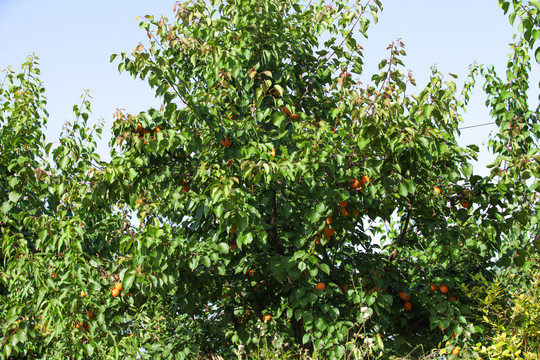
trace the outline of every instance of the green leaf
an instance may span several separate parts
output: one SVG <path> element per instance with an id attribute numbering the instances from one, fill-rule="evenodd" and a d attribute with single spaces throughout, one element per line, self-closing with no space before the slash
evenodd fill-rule
<path id="1" fill-rule="evenodd" d="M 132 271 L 130 271 L 126 273 L 123 279 L 123 288 L 126 288 L 124 289 L 129 290 L 131 287 L 136 277 L 136 274 Z"/>
<path id="2" fill-rule="evenodd" d="M 1 206 L 0 209 L 4 214 L 7 214 L 11 209 L 13 205 L 13 203 L 8 201 L 4 201 Z"/>
<path id="3" fill-rule="evenodd" d="M 13 203 L 17 203 L 20 198 L 22 194 L 14 191 L 13 191 L 9 193 L 9 198 Z"/>
<path id="4" fill-rule="evenodd" d="M 402 181 L 399 185 L 398 193 L 403 197 L 406 197 L 408 194 L 408 192 L 406 184 L 403 182 Z"/>
<path id="5" fill-rule="evenodd" d="M 218 244 L 218 250 L 222 253 L 227 253 L 229 251 L 229 247 L 227 243 L 223 243 L 223 242 Z"/>

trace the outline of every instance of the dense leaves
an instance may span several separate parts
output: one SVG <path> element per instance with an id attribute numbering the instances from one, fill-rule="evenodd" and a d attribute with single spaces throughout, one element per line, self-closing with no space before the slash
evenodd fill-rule
<path id="1" fill-rule="evenodd" d="M 230 0 L 209 5 L 201 1 L 175 4 L 175 21 L 147 16 L 139 26 L 147 32 L 149 45 L 139 44 L 131 55 L 120 54 L 119 71 L 147 80 L 164 105 L 135 115 L 116 112 L 111 145 L 112 160 L 105 164 L 96 153 L 94 137 L 102 128 L 89 126 L 90 103 L 84 95 L 58 145 L 44 145 L 42 130 L 47 115 L 34 59 L 30 59 L 19 76 L 9 71 L 1 91 L 2 219 L 0 313 L 2 328 L 0 342 L 4 355 L 13 356 L 188 358 L 217 352 L 230 357 L 235 351 L 253 354 L 265 347 L 275 352 L 300 350 L 335 359 L 355 351 L 374 356 L 401 354 L 440 347 L 449 350 L 476 338 L 482 327 L 475 327 L 476 299 L 469 299 L 462 285 L 491 278 L 500 266 L 522 265 L 532 254 L 524 245 L 536 225 L 535 183 L 522 181 L 538 177 L 533 162 L 538 133 L 518 125 L 515 118 L 528 119 L 532 130 L 539 125 L 523 99 L 529 67 L 526 49 L 516 45 L 507 85 L 491 69 L 481 68 L 501 133 L 490 144 L 499 157 L 491 177 L 475 176 L 471 163 L 479 149 L 457 145 L 458 126 L 478 69 L 473 68 L 460 93 L 455 82 L 434 68 L 429 82 L 417 88 L 413 76 L 404 70 L 404 44 L 398 41 L 388 46 L 388 55 L 368 86 L 358 82 L 364 60 L 360 41 L 382 8 L 378 0 L 351 5 L 343 1 L 307 5 L 285 1 Z M 512 165 L 502 170 L 502 160 Z"/>

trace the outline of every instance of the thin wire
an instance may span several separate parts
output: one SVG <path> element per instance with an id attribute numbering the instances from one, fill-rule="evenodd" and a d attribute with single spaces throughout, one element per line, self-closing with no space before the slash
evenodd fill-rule
<path id="1" fill-rule="evenodd" d="M 495 124 L 497 123 L 495 122 L 489 122 L 491 123 L 487 123 L 475 125 L 459 128 L 457 129 L 461 130 L 473 128 L 484 126 Z"/>

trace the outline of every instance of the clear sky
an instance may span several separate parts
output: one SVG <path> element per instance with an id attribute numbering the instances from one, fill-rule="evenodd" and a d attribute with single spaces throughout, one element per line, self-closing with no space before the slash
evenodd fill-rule
<path id="1" fill-rule="evenodd" d="M 90 2 L 59 0 L 0 0 L 0 69 L 12 65 L 16 72 L 26 56 L 35 52 L 40 59 L 41 78 L 45 86 L 50 116 L 47 133 L 47 141 L 55 141 L 64 122 L 73 119 L 72 106 L 80 103 L 80 97 L 87 88 L 91 92 L 94 120 L 103 118 L 108 128 L 113 122 L 112 115 L 118 107 L 134 114 L 160 104 L 147 84 L 117 72 L 117 63 L 109 63 L 110 54 L 123 52 L 131 53 L 140 41 L 146 44 L 147 37 L 144 31 L 139 29 L 136 17 L 148 14 L 158 17 L 163 14 L 172 20 L 174 1 L 118 0 L 95 0 Z M 436 65 L 443 74 L 453 73 L 458 75 L 457 86 L 464 81 L 469 65 L 475 62 L 495 65 L 502 76 L 505 72 L 509 45 L 514 31 L 494 0 L 383 0 L 384 11 L 379 16 L 379 22 L 370 28 L 368 40 L 357 39 L 364 48 L 366 79 L 376 72 L 379 61 L 388 55 L 386 47 L 397 38 L 401 38 L 406 47 L 407 55 L 403 60 L 407 68 L 412 70 L 418 86 L 418 93 L 429 77 L 431 65 Z M 478 81 L 477 87 L 465 117 L 464 127 L 493 121 L 484 105 L 485 98 L 481 90 L 482 81 Z M 461 145 L 475 143 L 482 148 L 489 135 L 496 127 L 492 125 L 462 131 Z M 488 174 L 483 167 L 491 157 L 483 151 L 480 163 L 474 169 L 481 174 Z M 533 88 L 538 89 L 539 76 L 532 76 Z M 535 105 L 538 97 L 537 90 L 531 95 Z M 103 157 L 108 158 L 104 141 Z M 538 70 L 538 65 L 533 64 L 533 73 Z"/>

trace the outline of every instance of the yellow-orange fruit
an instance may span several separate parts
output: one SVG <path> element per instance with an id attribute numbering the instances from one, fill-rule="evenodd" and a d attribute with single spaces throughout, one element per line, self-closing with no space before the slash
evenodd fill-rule
<path id="1" fill-rule="evenodd" d="M 327 236 L 328 237 L 333 236 L 335 234 L 335 230 L 330 228 L 327 225 L 325 228 L 325 233 Z"/>
<path id="2" fill-rule="evenodd" d="M 400 299 L 401 299 L 405 301 L 406 301 L 410 300 L 410 296 L 404 291 L 401 291 L 398 295 Z"/>
<path id="3" fill-rule="evenodd" d="M 222 140 L 221 143 L 223 147 L 229 147 L 231 143 L 230 139 L 226 136 L 225 135 L 225 140 Z"/>
<path id="4" fill-rule="evenodd" d="M 362 177 L 360 181 L 361 181 L 361 186 L 364 187 L 365 187 L 366 184 L 370 182 L 370 180 L 369 176 L 365 175 L 363 176 Z"/>

